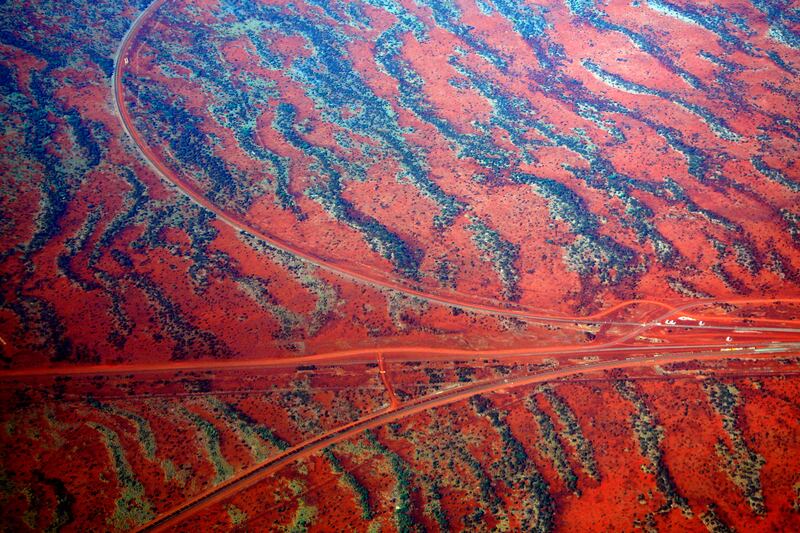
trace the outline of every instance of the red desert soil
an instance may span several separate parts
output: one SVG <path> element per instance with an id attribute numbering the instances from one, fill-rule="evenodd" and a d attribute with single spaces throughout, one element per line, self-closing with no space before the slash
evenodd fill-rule
<path id="1" fill-rule="evenodd" d="M 8 3 L 0 7 L 0 485 L 0 529 L 12 531 L 246 530 L 335 531 L 790 531 L 800 529 L 800 427 L 798 420 L 800 329 L 800 26 L 797 3 L 687 0 L 376 2 L 173 1 L 66 2 Z"/>

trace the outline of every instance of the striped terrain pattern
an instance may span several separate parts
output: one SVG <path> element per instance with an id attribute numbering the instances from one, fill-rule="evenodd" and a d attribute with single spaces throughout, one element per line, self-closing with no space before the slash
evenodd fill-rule
<path id="1" fill-rule="evenodd" d="M 240 223 L 314 257 L 369 277 L 471 301 L 510 302 L 565 311 L 591 311 L 620 295 L 690 297 L 797 291 L 800 269 L 795 252 L 800 238 L 800 172 L 797 168 L 800 46 L 797 11 L 764 2 L 683 3 L 661 0 L 595 5 L 591 2 L 341 2 L 276 4 L 227 0 L 219 2 L 165 2 L 137 34 L 125 71 L 126 102 L 145 143 L 172 169 L 180 186 L 194 190 Z"/>

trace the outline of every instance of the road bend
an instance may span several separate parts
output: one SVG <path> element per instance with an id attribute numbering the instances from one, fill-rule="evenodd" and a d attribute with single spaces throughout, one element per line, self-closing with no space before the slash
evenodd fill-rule
<path id="1" fill-rule="evenodd" d="M 730 359 L 730 355 L 717 351 L 705 352 L 672 354 L 659 357 L 635 357 L 606 361 L 601 361 L 571 367 L 550 370 L 539 374 L 495 379 L 463 387 L 441 391 L 408 402 L 396 408 L 391 408 L 368 415 L 360 419 L 319 435 L 285 450 L 262 463 L 246 470 L 173 508 L 141 527 L 138 531 L 147 532 L 166 531 L 211 505 L 222 502 L 234 495 L 258 483 L 288 465 L 318 452 L 332 445 L 355 436 L 367 430 L 431 409 L 444 406 L 464 400 L 476 395 L 528 385 L 538 384 L 589 373 L 629 368 L 639 368 L 689 361 Z M 772 358 L 776 355 L 759 349 L 748 348 L 736 353 L 735 358 L 746 356 L 750 358 Z"/>
<path id="2" fill-rule="evenodd" d="M 798 298 L 769 299 L 699 300 L 679 306 L 652 300 L 627 300 L 592 315 L 570 316 L 471 302 L 444 295 L 431 294 L 375 274 L 367 273 L 340 265 L 299 248 L 253 227 L 244 220 L 224 211 L 207 199 L 201 190 L 170 169 L 142 139 L 124 102 L 123 78 L 137 34 L 148 20 L 167 0 L 155 0 L 136 17 L 123 37 L 114 59 L 113 104 L 123 128 L 155 174 L 174 186 L 192 201 L 212 213 L 223 223 L 237 231 L 254 236 L 309 263 L 347 278 L 382 289 L 390 289 L 427 301 L 478 313 L 511 316 L 542 322 L 580 324 L 604 323 L 635 327 L 633 331 L 605 345 L 532 348 L 480 352 L 420 347 L 341 351 L 295 358 L 265 358 L 257 360 L 172 362 L 149 364 L 87 366 L 80 368 L 45 368 L 2 371 L 0 377 L 51 376 L 164 371 L 237 369 L 265 367 L 289 367 L 319 363 L 349 363 L 363 358 L 365 362 L 373 361 L 376 351 L 393 358 L 468 357 L 519 357 L 549 354 L 554 356 L 633 351 L 641 352 L 686 349 L 738 350 L 732 354 L 717 352 L 684 354 L 662 353 L 657 357 L 633 357 L 628 359 L 584 364 L 572 368 L 554 370 L 533 376 L 524 376 L 479 384 L 446 392 L 388 409 L 324 434 L 290 449 L 166 513 L 145 526 L 144 530 L 159 530 L 175 524 L 207 505 L 222 500 L 270 475 L 283 466 L 368 429 L 432 408 L 459 401 L 471 396 L 504 388 L 544 382 L 587 372 L 714 358 L 739 357 L 748 354 L 765 358 L 765 351 L 780 352 L 797 349 L 796 345 L 754 345 L 719 344 L 640 347 L 621 347 L 623 342 L 651 328 L 664 325 L 659 321 L 643 323 L 603 320 L 616 312 L 635 305 L 648 305 L 665 309 L 662 320 L 697 307 L 724 303 L 749 305 L 764 304 L 800 303 Z M 735 322 L 747 327 L 750 332 L 769 331 L 773 338 L 778 332 L 797 333 L 799 329 L 778 327 L 762 328 L 752 325 L 760 322 L 785 325 L 800 323 L 797 319 L 755 318 L 746 323 L 744 318 L 685 315 L 696 321 Z M 722 331 L 741 329 L 734 326 L 680 324 L 676 326 Z"/>
<path id="3" fill-rule="evenodd" d="M 675 307 L 657 300 L 629 300 L 593 314 L 584 316 L 570 316 L 530 312 L 529 310 L 464 301 L 454 297 L 429 293 L 377 275 L 357 271 L 306 251 L 254 227 L 243 219 L 225 211 L 209 201 L 198 187 L 188 182 L 167 166 L 148 144 L 141 137 L 125 104 L 125 91 L 123 81 L 126 66 L 131 62 L 130 53 L 138 33 L 148 20 L 168 0 L 154 0 L 134 20 L 122 39 L 114 57 L 113 88 L 113 106 L 124 130 L 131 139 L 150 168 L 161 178 L 174 186 L 193 202 L 212 213 L 222 222 L 239 232 L 255 236 L 273 246 L 319 267 L 346 277 L 375 287 L 397 291 L 427 301 L 478 313 L 487 313 L 544 321 L 581 324 L 592 323 L 626 307 L 637 305 L 650 305 L 674 311 Z M 693 302 L 692 306 L 719 303 L 718 299 Z M 764 303 L 772 303 L 776 300 L 764 300 Z M 792 301 L 800 303 L 800 298 Z"/>

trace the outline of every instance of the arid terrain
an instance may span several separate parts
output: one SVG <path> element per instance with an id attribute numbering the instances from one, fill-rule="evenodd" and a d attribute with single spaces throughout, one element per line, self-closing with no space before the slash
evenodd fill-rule
<path id="1" fill-rule="evenodd" d="M 14 531 L 794 531 L 800 529 L 800 4 L 791 1 L 579 0 L 330 1 L 214 0 L 68 0 L 0 3 L 0 531 Z"/>

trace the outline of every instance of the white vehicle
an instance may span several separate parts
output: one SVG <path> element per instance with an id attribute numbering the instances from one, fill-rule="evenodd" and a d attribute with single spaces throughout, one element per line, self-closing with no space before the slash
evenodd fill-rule
<path id="1" fill-rule="evenodd" d="M 698 324 L 700 326 L 705 326 L 705 322 L 703 321 L 699 321 Z"/>
<path id="2" fill-rule="evenodd" d="M 665 323 L 667 325 L 674 325 L 676 324 L 675 320 L 666 320 Z"/>
<path id="3" fill-rule="evenodd" d="M 681 316 L 677 318 L 679 319 L 677 320 L 684 321 L 693 321 L 696 320 L 690 317 L 685 316 Z"/>
<path id="4" fill-rule="evenodd" d="M 733 338 L 731 336 L 727 336 L 725 339 L 726 342 L 732 342 L 733 340 Z"/>

